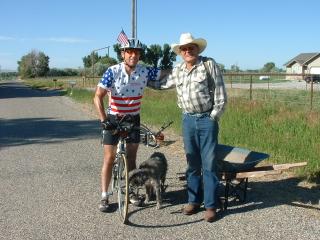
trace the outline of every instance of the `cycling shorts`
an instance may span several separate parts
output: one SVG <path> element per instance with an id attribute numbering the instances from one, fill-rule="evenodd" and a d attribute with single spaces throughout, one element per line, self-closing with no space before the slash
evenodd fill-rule
<path id="1" fill-rule="evenodd" d="M 140 128 L 139 130 L 140 124 L 140 115 L 127 115 L 122 122 L 123 123 L 133 123 L 134 127 L 135 128 L 128 133 L 128 138 L 126 139 L 126 143 L 139 143 L 140 141 Z M 120 138 L 118 134 L 114 135 L 112 135 L 112 130 L 102 130 L 102 141 L 103 145 L 117 145 L 119 141 L 119 137 Z M 120 115 L 108 115 L 108 118 L 110 122 L 116 126 L 119 121 L 124 117 Z"/>

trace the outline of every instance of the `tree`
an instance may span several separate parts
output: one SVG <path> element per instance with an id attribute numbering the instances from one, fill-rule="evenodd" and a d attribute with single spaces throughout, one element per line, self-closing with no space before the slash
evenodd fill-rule
<path id="1" fill-rule="evenodd" d="M 224 73 L 226 71 L 225 66 L 224 64 L 218 63 L 216 64 L 218 65 L 221 72 Z"/>
<path id="2" fill-rule="evenodd" d="M 39 52 L 36 50 L 32 50 L 31 52 L 26 55 L 23 56 L 19 62 L 18 60 L 18 71 L 21 78 L 28 78 L 41 77 L 46 76 L 50 69 L 49 68 L 49 57 L 44 54 L 43 52 Z"/>
<path id="3" fill-rule="evenodd" d="M 101 56 L 100 58 L 97 52 L 94 52 L 82 58 L 84 65 L 85 69 L 86 68 L 92 67 L 92 64 L 96 64 L 101 58 Z"/>
<path id="4" fill-rule="evenodd" d="M 271 72 L 275 71 L 275 63 L 271 62 L 267 62 L 269 63 L 264 64 L 263 69 L 262 67 L 261 72 Z"/>
<path id="5" fill-rule="evenodd" d="M 113 58 L 106 56 L 104 57 L 102 57 L 99 62 L 95 64 L 96 74 L 100 76 L 105 72 L 107 68 L 113 65 L 117 64 L 117 60 Z"/>
<path id="6" fill-rule="evenodd" d="M 173 63 L 176 59 L 176 57 L 177 55 L 173 52 L 168 44 L 164 44 L 163 49 L 163 56 L 160 63 L 160 68 L 163 69 L 172 69 L 173 67 Z"/>
<path id="7" fill-rule="evenodd" d="M 158 63 L 160 59 L 163 55 L 163 53 L 160 45 L 154 44 L 153 45 L 149 45 L 151 46 L 147 49 L 145 63 L 146 63 L 154 67 L 158 67 Z"/>
<path id="8" fill-rule="evenodd" d="M 232 66 L 231 64 L 231 71 L 234 72 L 239 72 L 240 70 L 240 69 L 237 65 L 233 64 Z"/>
<path id="9" fill-rule="evenodd" d="M 122 58 L 121 53 L 120 44 L 114 44 L 113 47 L 114 51 L 117 55 L 117 58 L 119 62 L 122 62 Z"/>
<path id="10" fill-rule="evenodd" d="M 113 65 L 117 64 L 117 60 L 108 56 L 104 56 L 106 57 L 101 57 L 100 61 L 99 62 L 108 66 L 109 67 Z"/>
<path id="11" fill-rule="evenodd" d="M 35 64 L 36 72 L 36 77 L 39 77 L 46 76 L 46 75 L 49 71 L 49 57 L 44 54 L 45 53 L 39 52 L 36 58 L 36 66 Z"/>
<path id="12" fill-rule="evenodd" d="M 146 45 L 142 44 L 142 49 L 140 57 L 141 62 L 143 62 L 148 65 L 150 65 L 154 67 L 158 67 L 160 61 L 160 68 L 163 69 L 172 68 L 173 64 L 173 63 L 176 59 L 176 55 L 175 53 L 171 51 L 170 47 L 168 44 L 164 44 L 163 49 L 163 51 L 160 45 L 156 44 L 150 45 L 149 49 Z M 122 62 L 123 60 L 121 56 L 121 52 L 120 45 L 116 43 L 113 47 L 113 48 L 117 55 L 118 62 Z"/>

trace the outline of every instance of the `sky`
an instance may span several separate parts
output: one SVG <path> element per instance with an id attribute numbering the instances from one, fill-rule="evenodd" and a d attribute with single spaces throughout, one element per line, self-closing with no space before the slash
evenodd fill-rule
<path id="1" fill-rule="evenodd" d="M 137 0 L 137 38 L 146 45 L 179 43 L 181 33 L 189 32 L 196 38 L 205 38 L 208 44 L 202 55 L 213 58 L 228 69 L 233 65 L 237 65 L 241 70 L 260 69 L 266 62 L 274 62 L 276 67 L 283 68 L 285 63 L 300 53 L 315 52 L 320 52 L 320 21 L 319 14 L 320 0 L 272 0 L 266 1 L 252 0 Z M 108 47 L 110 56 L 116 58 L 113 46 L 122 28 L 128 36 L 132 37 L 132 0 L 4 0 L 0 0 L 0 71 L 7 70 L 16 70 L 21 57 L 35 50 L 40 51 L 49 56 L 49 68 L 83 68 L 82 58 L 90 54 L 93 50 Z M 106 56 L 108 48 L 97 51 L 99 55 Z"/>

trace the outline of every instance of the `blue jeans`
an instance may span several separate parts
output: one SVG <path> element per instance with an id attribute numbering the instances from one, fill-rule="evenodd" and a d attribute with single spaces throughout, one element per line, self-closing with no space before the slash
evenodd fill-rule
<path id="1" fill-rule="evenodd" d="M 218 143 L 218 133 L 219 131 L 218 122 L 210 118 L 208 113 L 194 115 L 186 113 L 187 114 L 183 114 L 183 133 L 184 145 L 187 162 L 187 169 L 186 173 L 187 181 L 188 203 L 191 204 L 200 204 L 204 201 L 205 208 L 218 208 L 218 195 L 217 197 L 219 181 L 216 174 L 215 148 Z"/>

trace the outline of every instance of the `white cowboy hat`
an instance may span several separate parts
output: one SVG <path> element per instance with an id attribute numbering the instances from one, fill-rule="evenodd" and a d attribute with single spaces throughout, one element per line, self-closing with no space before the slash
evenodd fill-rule
<path id="1" fill-rule="evenodd" d="M 178 56 L 180 53 L 180 47 L 184 45 L 190 44 L 194 44 L 198 45 L 199 49 L 199 53 L 203 52 L 205 49 L 207 45 L 207 41 L 205 39 L 201 38 L 196 39 L 190 34 L 192 33 L 182 33 L 180 37 L 180 43 L 178 44 L 173 44 L 171 45 L 172 51 L 176 53 Z"/>

